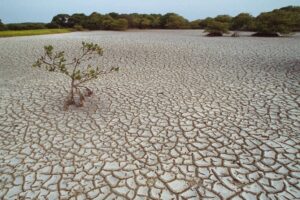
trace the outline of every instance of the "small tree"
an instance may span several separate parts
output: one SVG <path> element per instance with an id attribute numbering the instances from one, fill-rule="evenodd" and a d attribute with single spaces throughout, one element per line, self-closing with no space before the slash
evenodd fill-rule
<path id="1" fill-rule="evenodd" d="M 248 13 L 240 13 L 232 19 L 232 23 L 231 28 L 233 30 L 243 30 L 241 31 L 249 30 L 247 31 L 252 30 L 256 27 L 255 26 L 254 22 L 255 18 L 253 16 Z"/>
<path id="2" fill-rule="evenodd" d="M 85 14 L 81 13 L 76 13 L 72 15 L 71 15 L 69 19 L 68 18 L 68 23 L 70 27 L 73 27 L 77 25 L 78 26 L 82 26 L 82 28 L 87 19 L 87 16 Z"/>
<path id="3" fill-rule="evenodd" d="M 44 55 L 39 58 L 33 65 L 33 67 L 45 68 L 48 72 L 57 72 L 62 73 L 69 77 L 71 81 L 70 87 L 70 92 L 64 104 L 64 110 L 68 109 L 69 105 L 83 106 L 83 103 L 85 99 L 85 95 L 87 98 L 93 94 L 92 90 L 85 86 L 84 84 L 94 79 L 98 78 L 99 75 L 103 75 L 109 73 L 113 71 L 118 71 L 120 68 L 112 68 L 106 71 L 99 70 L 99 67 L 93 67 L 89 64 L 84 64 L 88 61 L 97 56 L 103 56 L 103 51 L 98 44 L 88 43 L 82 42 L 81 52 L 79 56 L 74 58 L 71 62 L 67 62 L 64 51 L 56 52 L 53 51 L 54 47 L 50 45 L 44 47 Z M 77 94 L 79 98 L 79 103 L 75 98 L 75 94 Z M 81 90 L 85 88 L 85 91 Z"/>
<path id="4" fill-rule="evenodd" d="M 5 30 L 5 26 L 2 22 L 0 18 L 0 31 Z"/>
<path id="5" fill-rule="evenodd" d="M 71 27 L 70 22 L 69 24 L 70 15 L 66 14 L 57 14 L 59 15 L 54 16 L 51 22 L 51 23 L 59 25 L 61 27 Z"/>
<path id="6" fill-rule="evenodd" d="M 229 28 L 229 24 L 227 23 L 223 23 L 218 21 L 212 20 L 214 21 L 210 21 L 207 26 L 205 30 L 205 31 L 209 33 L 208 34 L 207 36 L 222 36 L 224 32 L 225 33 L 228 33 Z"/>

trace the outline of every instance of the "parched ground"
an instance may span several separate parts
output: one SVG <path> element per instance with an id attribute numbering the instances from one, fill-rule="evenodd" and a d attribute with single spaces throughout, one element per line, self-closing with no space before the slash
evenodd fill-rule
<path id="1" fill-rule="evenodd" d="M 300 35 L 287 38 L 263 38 L 241 37 L 206 38 L 201 31 L 158 31 L 98 32 L 87 32 L 56 35 L 0 39 L 0 199 L 184 199 L 300 199 Z M 41 54 L 43 45 L 51 44 L 60 49 L 75 54 L 82 41 L 95 42 L 104 47 L 105 52 L 104 57 L 94 63 L 107 67 L 120 67 L 120 71 L 101 78 L 89 84 L 95 93 L 82 108 L 71 107 L 68 111 L 62 111 L 64 99 L 68 90 L 69 81 L 64 76 L 30 68 L 35 59 Z"/>

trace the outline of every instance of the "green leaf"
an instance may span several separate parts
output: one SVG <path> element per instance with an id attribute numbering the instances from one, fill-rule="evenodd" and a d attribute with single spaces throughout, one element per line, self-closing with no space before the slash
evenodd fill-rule
<path id="1" fill-rule="evenodd" d="M 80 74 L 76 74 L 74 79 L 77 80 L 81 80 L 81 75 Z"/>
<path id="2" fill-rule="evenodd" d="M 119 71 L 119 67 L 113 67 L 113 69 L 112 67 L 110 71 L 114 71 L 118 72 Z"/>

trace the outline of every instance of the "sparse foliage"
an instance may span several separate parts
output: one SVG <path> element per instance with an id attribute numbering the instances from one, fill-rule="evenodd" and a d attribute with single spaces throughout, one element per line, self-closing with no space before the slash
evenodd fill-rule
<path id="1" fill-rule="evenodd" d="M 106 71 L 101 70 L 99 67 L 94 67 L 86 63 L 96 57 L 103 55 L 103 50 L 98 44 L 82 42 L 82 45 L 80 53 L 81 54 L 74 58 L 71 62 L 67 62 L 64 51 L 54 52 L 54 47 L 50 45 L 44 47 L 44 55 L 39 58 L 33 65 L 33 67 L 44 68 L 50 72 L 58 72 L 64 74 L 70 78 L 71 82 L 71 87 L 69 95 L 65 101 L 64 110 L 68 109 L 68 106 L 74 104 L 72 105 L 83 106 L 84 98 L 90 96 L 93 94 L 92 90 L 83 85 L 87 82 L 97 78 L 101 75 L 107 74 L 113 71 L 118 71 L 120 68 L 112 68 Z M 75 97 L 79 97 L 79 101 L 76 101 Z"/>

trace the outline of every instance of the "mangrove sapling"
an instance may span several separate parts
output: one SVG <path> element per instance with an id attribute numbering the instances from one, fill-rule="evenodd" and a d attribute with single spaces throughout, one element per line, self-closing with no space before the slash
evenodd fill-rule
<path id="1" fill-rule="evenodd" d="M 85 86 L 86 83 L 94 79 L 97 79 L 100 75 L 104 75 L 109 73 L 113 71 L 118 71 L 120 68 L 111 68 L 108 70 L 100 70 L 99 67 L 94 67 L 86 63 L 95 57 L 103 55 L 103 50 L 98 44 L 82 42 L 82 46 L 80 50 L 80 54 L 71 61 L 67 62 L 64 51 L 60 51 L 56 52 L 53 51 L 53 46 L 49 45 L 44 47 L 44 55 L 39 58 L 33 65 L 33 67 L 45 68 L 48 72 L 57 72 L 62 73 L 69 77 L 71 81 L 70 86 L 70 91 L 68 96 L 65 101 L 64 106 L 64 110 L 68 109 L 69 105 L 83 106 L 85 98 L 90 96 L 93 94 L 92 90 Z M 78 97 L 76 102 L 76 97 Z"/>

